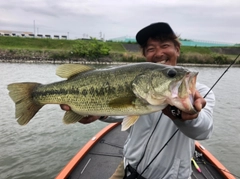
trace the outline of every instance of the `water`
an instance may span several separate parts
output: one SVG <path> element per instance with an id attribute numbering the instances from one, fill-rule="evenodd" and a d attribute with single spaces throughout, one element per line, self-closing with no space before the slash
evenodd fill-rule
<path id="1" fill-rule="evenodd" d="M 27 81 L 31 82 L 50 83 L 62 79 L 55 75 L 55 71 L 58 65 L 48 64 L 12 64 L 2 63 L 0 66 L 0 75 L 1 79 L 0 90 L 0 107 L 1 111 L 0 120 L 0 179 L 10 178 L 11 179 L 54 178 L 60 171 L 85 143 L 107 124 L 98 121 L 94 123 L 86 125 L 76 124 L 66 125 L 62 123 L 63 112 L 58 105 L 45 105 L 30 123 L 25 126 L 19 126 L 14 117 L 14 105 L 8 95 L 7 84 L 15 82 L 20 82 Z M 240 86 L 239 80 L 240 74 L 240 68 L 231 68 L 224 76 L 214 89 L 216 97 L 216 106 L 214 110 L 214 121 L 215 127 L 213 136 L 207 141 L 200 142 L 233 173 L 240 176 L 240 156 L 240 121 L 239 117 L 240 103 L 240 96 L 239 92 Z M 198 78 L 199 81 L 211 87 L 226 68 L 193 68 L 200 72 Z"/>

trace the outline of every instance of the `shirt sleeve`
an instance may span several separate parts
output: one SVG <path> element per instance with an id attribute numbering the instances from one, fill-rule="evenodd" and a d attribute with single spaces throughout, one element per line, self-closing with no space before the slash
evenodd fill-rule
<path id="1" fill-rule="evenodd" d="M 215 104 L 215 97 L 213 92 L 211 90 L 208 95 L 205 98 L 206 102 L 206 106 L 200 111 L 198 116 L 196 119 L 185 121 L 184 122 L 179 120 L 173 120 L 174 124 L 178 126 L 179 130 L 187 136 L 195 140 L 201 140 L 208 139 L 211 135 L 213 131 L 213 108 Z M 206 86 L 202 84 L 197 83 L 196 88 L 203 97 L 209 90 L 210 89 Z"/>
<path id="2" fill-rule="evenodd" d="M 105 119 L 101 120 L 101 121 L 105 122 L 110 123 L 122 122 L 125 116 L 109 116 Z"/>

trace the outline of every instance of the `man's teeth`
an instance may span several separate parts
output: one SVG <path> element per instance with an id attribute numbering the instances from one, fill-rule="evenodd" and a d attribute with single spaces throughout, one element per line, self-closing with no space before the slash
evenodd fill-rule
<path id="1" fill-rule="evenodd" d="M 158 62 L 156 63 L 165 64 L 167 60 L 165 60 L 161 61 Z"/>

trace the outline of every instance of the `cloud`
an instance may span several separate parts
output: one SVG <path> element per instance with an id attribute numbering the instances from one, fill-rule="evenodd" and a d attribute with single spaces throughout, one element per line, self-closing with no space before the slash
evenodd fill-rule
<path id="1" fill-rule="evenodd" d="M 119 37 L 128 35 L 134 37 L 138 30 L 151 23 L 161 21 L 168 22 L 172 27 L 176 33 L 180 34 L 182 38 L 205 40 L 234 43 L 239 43 L 240 39 L 240 33 L 239 35 L 240 26 L 238 22 L 240 18 L 240 5 L 238 0 L 231 0 L 231 4 L 226 0 L 214 0 L 210 1 L 206 0 L 175 0 L 167 1 L 151 0 L 147 1 L 143 0 L 123 0 L 119 1 L 105 0 L 100 1 L 92 0 L 60 0 L 56 1 L 40 0 L 9 0 L 0 2 L 0 30 L 34 31 L 34 24 L 39 33 L 48 34 L 53 34 L 66 35 L 68 32 L 71 38 L 80 38 L 87 34 L 94 37 L 99 37 L 100 33 L 104 34 L 107 39 Z"/>

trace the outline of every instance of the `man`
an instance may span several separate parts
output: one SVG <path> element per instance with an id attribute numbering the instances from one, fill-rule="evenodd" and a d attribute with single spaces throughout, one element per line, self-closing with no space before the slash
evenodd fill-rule
<path id="1" fill-rule="evenodd" d="M 201 84 L 197 83 L 196 87 L 197 91 L 194 97 L 193 103 L 197 113 L 195 114 L 190 114 L 182 112 L 171 106 L 167 106 L 164 110 L 157 112 L 141 116 L 137 122 L 129 129 L 129 135 L 125 143 L 123 152 L 124 156 L 124 160 L 119 166 L 111 178 L 112 179 L 128 178 L 167 179 L 171 178 L 182 179 L 187 179 L 191 177 L 191 161 L 194 151 L 194 140 L 202 140 L 207 139 L 211 136 L 213 128 L 213 120 L 212 118 L 215 99 L 213 92 L 209 93 L 206 98 L 201 97 L 208 93 L 209 88 Z M 146 61 L 156 63 L 162 63 L 168 65 L 176 65 L 180 52 L 180 44 L 176 35 L 169 25 L 167 23 L 159 22 L 150 25 L 144 28 L 137 33 L 136 38 L 137 42 L 141 46 L 143 55 L 146 57 Z M 114 121 L 118 119 L 116 117 L 89 116 L 82 119 L 80 122 L 86 124 L 94 121 L 100 118 L 104 121 Z M 67 105 L 61 105 L 62 109 L 67 110 L 71 110 Z"/>

